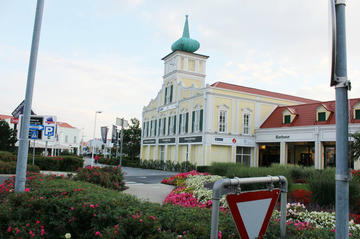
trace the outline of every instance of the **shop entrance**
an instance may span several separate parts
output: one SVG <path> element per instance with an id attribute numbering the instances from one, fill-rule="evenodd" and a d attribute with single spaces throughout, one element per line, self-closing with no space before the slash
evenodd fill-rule
<path id="1" fill-rule="evenodd" d="M 259 166 L 262 167 L 268 167 L 272 165 L 270 164 L 276 163 L 280 163 L 280 143 L 267 143 L 261 144 L 260 142 L 259 151 Z"/>
<path id="2" fill-rule="evenodd" d="M 291 164 L 305 166 L 314 166 L 315 152 L 315 143 L 313 142 L 295 142 L 291 143 L 287 143 L 288 147 L 288 164 Z"/>

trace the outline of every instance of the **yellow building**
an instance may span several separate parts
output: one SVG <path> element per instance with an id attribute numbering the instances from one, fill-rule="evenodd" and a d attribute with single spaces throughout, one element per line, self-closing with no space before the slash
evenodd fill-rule
<path id="1" fill-rule="evenodd" d="M 209 85 L 205 83 L 206 71 L 206 62 L 209 56 L 193 53 L 199 48 L 200 44 L 189 37 L 188 20 L 186 17 L 183 36 L 172 45 L 172 52 L 164 57 L 164 69 L 163 84 L 155 98 L 151 100 L 149 104 L 143 108 L 142 119 L 141 160 L 170 160 L 176 163 L 186 161 L 198 165 L 209 165 L 213 162 L 233 162 L 242 163 L 254 167 L 258 166 L 258 147 L 255 141 L 255 132 L 272 112 L 278 106 L 292 105 L 318 102 L 308 99 L 220 82 Z"/>

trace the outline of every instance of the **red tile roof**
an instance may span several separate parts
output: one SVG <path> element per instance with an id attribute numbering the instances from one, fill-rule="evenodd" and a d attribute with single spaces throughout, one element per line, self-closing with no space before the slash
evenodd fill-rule
<path id="1" fill-rule="evenodd" d="M 5 115 L 0 114 L 0 120 L 2 120 L 11 119 L 12 117 L 13 116 Z"/>
<path id="2" fill-rule="evenodd" d="M 74 127 L 68 124 L 69 123 L 61 122 L 57 122 L 57 125 L 61 127 L 68 128 L 74 128 Z"/>
<path id="3" fill-rule="evenodd" d="M 260 95 L 277 98 L 294 101 L 305 103 L 313 103 L 318 102 L 320 101 L 299 97 L 285 94 L 274 92 L 263 90 L 247 87 L 231 84 L 223 82 L 217 82 L 211 85 L 213 87 L 220 88 L 237 91 Z"/>
<path id="4" fill-rule="evenodd" d="M 308 104 L 294 105 L 290 107 L 296 111 L 296 115 L 293 121 L 289 124 L 283 124 L 283 110 L 290 108 L 287 106 L 280 106 L 276 108 L 260 127 L 261 128 L 268 128 L 289 127 L 302 126 L 321 125 L 336 124 L 335 117 L 335 101 L 326 101 L 328 102 L 323 102 Z M 321 122 L 316 121 L 316 112 L 319 106 L 322 106 L 330 112 L 329 117 L 327 121 Z M 356 103 L 360 102 L 360 98 L 354 98 L 356 99 L 351 99 L 349 105 L 349 109 L 351 109 L 350 118 L 349 122 L 354 123 L 360 123 L 360 120 L 354 119 L 353 108 Z"/>

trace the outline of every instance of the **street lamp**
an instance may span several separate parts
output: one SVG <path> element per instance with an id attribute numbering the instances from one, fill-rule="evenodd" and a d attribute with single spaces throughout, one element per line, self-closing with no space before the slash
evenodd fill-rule
<path id="1" fill-rule="evenodd" d="M 94 124 L 93 137 L 92 150 L 91 165 L 92 167 L 93 165 L 94 159 L 95 143 L 95 138 L 96 122 L 96 118 L 97 114 L 99 114 L 103 112 L 101 111 L 96 111 L 95 114 Z"/>

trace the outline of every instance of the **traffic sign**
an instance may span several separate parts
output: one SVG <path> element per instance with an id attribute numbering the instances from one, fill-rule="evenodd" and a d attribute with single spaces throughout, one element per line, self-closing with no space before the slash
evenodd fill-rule
<path id="1" fill-rule="evenodd" d="M 44 129 L 44 135 L 47 136 L 54 136 L 55 130 L 55 126 L 45 126 Z"/>
<path id="2" fill-rule="evenodd" d="M 42 125 L 30 124 L 29 130 L 40 130 L 40 131 L 44 130 L 44 125 Z"/>
<path id="3" fill-rule="evenodd" d="M 30 139 L 35 139 L 33 140 L 38 139 L 38 131 L 36 130 L 32 131 L 30 131 Z"/>
<path id="4" fill-rule="evenodd" d="M 275 190 L 245 192 L 240 194 L 229 194 L 226 198 L 237 228 L 242 239 L 250 239 L 261 238 L 265 233 L 271 217 L 273 211 L 277 201 L 280 193 L 280 189 L 273 189 Z"/>

